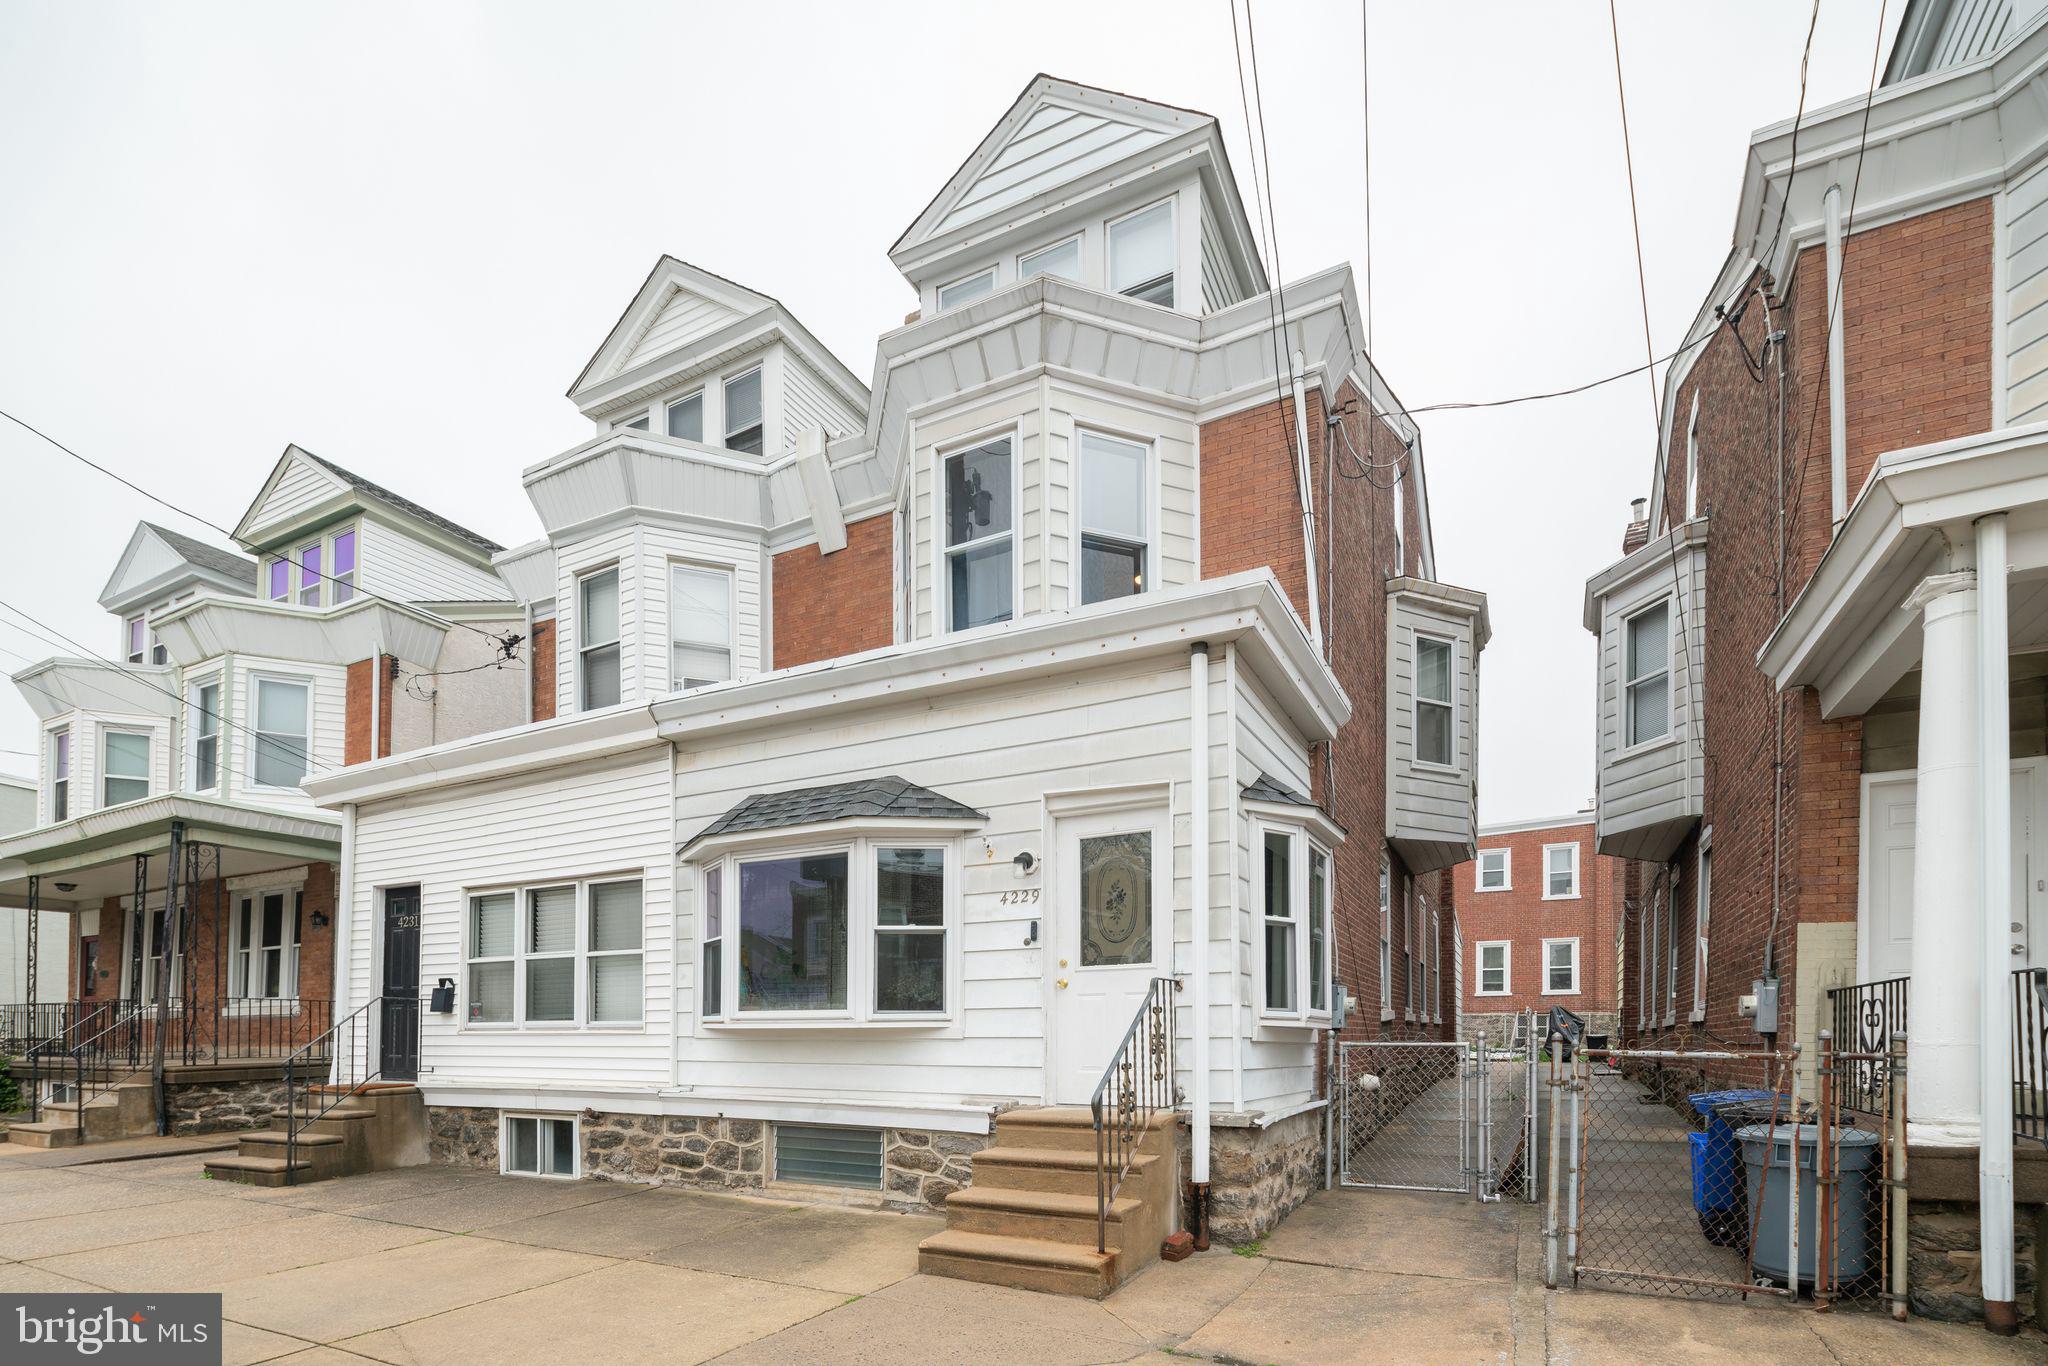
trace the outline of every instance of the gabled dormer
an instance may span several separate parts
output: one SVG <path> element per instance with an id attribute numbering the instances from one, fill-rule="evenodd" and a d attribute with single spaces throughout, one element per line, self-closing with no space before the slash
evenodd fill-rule
<path id="1" fill-rule="evenodd" d="M 567 394 L 601 433 L 636 430 L 710 449 L 771 460 L 795 448 L 799 433 L 816 426 L 835 438 L 862 431 L 867 418 L 868 388 L 776 300 L 670 256 L 662 257 Z"/>
<path id="2" fill-rule="evenodd" d="M 168 658 L 150 622 L 154 616 L 202 593 L 234 597 L 251 597 L 257 589 L 257 565 L 249 558 L 146 521 L 138 524 L 98 600 L 119 622 L 118 657 L 130 664 L 164 665 Z"/>
<path id="3" fill-rule="evenodd" d="M 504 547 L 362 476 L 293 445 L 288 446 L 233 534 L 237 542 L 259 558 L 257 596 L 269 601 L 316 609 L 342 606 L 366 593 L 402 602 L 500 602 L 512 596 L 490 561 Z"/>
<path id="4" fill-rule="evenodd" d="M 1036 77 L 891 250 L 891 259 L 916 289 L 925 318 L 954 309 L 1044 273 L 1199 317 L 1267 289 L 1266 276 L 1215 118 L 1205 114 L 1041 75 Z"/>

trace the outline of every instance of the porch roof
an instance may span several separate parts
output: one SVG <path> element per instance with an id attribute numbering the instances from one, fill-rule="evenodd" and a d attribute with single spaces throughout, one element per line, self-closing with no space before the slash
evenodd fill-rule
<path id="1" fill-rule="evenodd" d="M 183 822 L 186 841 L 220 846 L 222 876 L 259 872 L 290 864 L 338 859 L 341 836 L 340 818 L 319 812 L 288 812 L 181 794 L 168 794 L 111 808 L 0 839 L 0 905 L 25 906 L 28 877 L 68 875 L 72 890 L 38 896 L 42 909 L 63 911 L 98 905 L 105 897 L 133 891 L 131 860 L 138 855 L 166 855 L 173 822 Z"/>
<path id="2" fill-rule="evenodd" d="M 1924 577 L 1949 570 L 1948 545 L 1973 543 L 1971 523 L 1994 512 L 2008 513 L 2009 637 L 2013 650 L 2048 647 L 2048 423 L 2035 423 L 1882 454 L 1829 549 L 1779 625 L 1756 656 L 1759 667 L 1780 687 L 1813 686 L 1825 717 L 1861 715 L 1920 661 L 1922 616 L 1907 601 Z"/>

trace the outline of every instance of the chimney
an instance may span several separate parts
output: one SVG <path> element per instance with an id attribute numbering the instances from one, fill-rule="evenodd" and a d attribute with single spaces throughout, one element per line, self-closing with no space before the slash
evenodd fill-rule
<path id="1" fill-rule="evenodd" d="M 1624 535 L 1623 554 L 1628 555 L 1648 543 L 1649 533 L 1646 498 L 1637 498 L 1631 501 L 1631 518 Z"/>

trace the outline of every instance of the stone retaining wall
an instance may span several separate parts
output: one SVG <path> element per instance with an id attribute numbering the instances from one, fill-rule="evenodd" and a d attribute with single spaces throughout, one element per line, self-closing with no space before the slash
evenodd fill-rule
<path id="1" fill-rule="evenodd" d="M 431 1107 L 427 1110 L 429 1133 L 429 1161 L 435 1163 L 478 1168 L 494 1172 L 499 1170 L 498 1138 L 500 1112 L 494 1109 L 461 1107 Z"/>
<path id="2" fill-rule="evenodd" d="M 1212 1240 L 1228 1244 L 1246 1244 L 1269 1234 L 1283 1218 L 1324 1184 L 1323 1111 L 1319 1108 L 1291 1116 L 1265 1128 L 1213 1126 L 1211 1132 L 1209 1224 Z M 1192 1151 L 1192 1137 L 1182 1132 L 1183 1169 Z"/>
<path id="3" fill-rule="evenodd" d="M 1939 1321 L 1982 1323 L 1984 1314 L 1979 1207 L 1973 1202 L 1912 1200 L 1908 1212 L 1908 1292 L 1912 1314 Z M 2044 1207 L 2018 1206 L 2014 1223 L 2015 1297 L 2021 1320 L 2035 1319 L 2038 1311 L 2037 1252 L 2042 1235 Z"/>
<path id="4" fill-rule="evenodd" d="M 166 1102 L 171 1113 L 171 1132 L 179 1135 L 266 1129 L 286 1110 L 286 1092 L 282 1080 L 249 1080 L 245 1081 L 193 1083 L 167 1086 Z"/>
<path id="5" fill-rule="evenodd" d="M 892 1129 L 883 1131 L 883 1196 L 888 1206 L 916 1211 L 943 1210 L 946 1196 L 970 1183 L 972 1156 L 991 1144 L 993 1136 Z"/>

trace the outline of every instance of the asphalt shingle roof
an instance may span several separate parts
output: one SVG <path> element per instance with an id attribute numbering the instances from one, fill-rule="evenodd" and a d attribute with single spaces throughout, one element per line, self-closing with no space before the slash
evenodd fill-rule
<path id="1" fill-rule="evenodd" d="M 1242 788 L 1242 796 L 1252 800 L 1312 807 L 1316 805 L 1309 797 L 1279 783 L 1262 773 L 1256 780 Z"/>
<path id="2" fill-rule="evenodd" d="M 144 522 L 151 532 L 163 540 L 189 563 L 221 573 L 246 583 L 253 588 L 257 582 L 258 572 L 256 562 L 246 556 L 202 542 L 154 523 Z"/>
<path id="3" fill-rule="evenodd" d="M 911 783 L 899 776 L 890 776 L 753 795 L 742 800 L 695 837 L 691 845 L 716 836 L 850 819 L 886 819 L 985 820 L 986 814 L 931 790 Z"/>
<path id="4" fill-rule="evenodd" d="M 300 452 L 319 465 L 364 492 L 489 553 L 499 552 L 504 547 L 366 478 L 301 448 Z"/>

